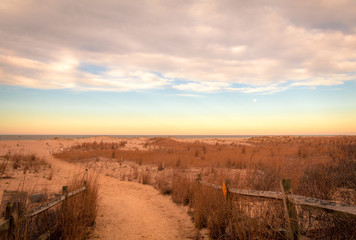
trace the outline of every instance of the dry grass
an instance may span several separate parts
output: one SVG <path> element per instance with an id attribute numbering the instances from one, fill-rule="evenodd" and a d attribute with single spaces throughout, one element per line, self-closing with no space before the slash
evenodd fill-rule
<path id="1" fill-rule="evenodd" d="M 98 184 L 96 175 L 89 177 L 87 186 L 88 190 L 69 199 L 67 204 L 62 205 L 61 210 L 60 208 L 58 223 L 59 223 L 58 232 L 61 238 L 68 239 L 88 239 L 90 232 L 94 226 L 97 213 L 98 201 Z M 74 180 L 69 187 L 69 191 L 72 191 L 81 187 L 83 182 L 82 179 L 74 179 Z"/>
<path id="2" fill-rule="evenodd" d="M 333 137 L 286 137 L 263 137 L 251 138 L 242 143 L 237 141 L 228 144 L 218 140 L 213 144 L 209 144 L 198 141 L 194 142 L 182 142 L 167 138 L 154 138 L 147 141 L 144 151 L 133 150 L 126 150 L 121 146 L 117 148 L 97 148 L 98 144 L 88 143 L 84 147 L 76 146 L 54 155 L 68 161 L 87 161 L 100 156 L 111 159 L 115 162 L 123 160 L 135 162 L 139 165 L 146 164 L 155 164 L 163 174 L 157 176 L 156 184 L 163 194 L 172 194 L 172 199 L 179 204 L 189 204 L 195 224 L 198 228 L 207 227 L 212 239 L 274 239 L 285 238 L 278 232 L 282 228 L 286 228 L 281 203 L 270 200 L 259 200 L 243 197 L 235 198 L 233 203 L 226 203 L 219 191 L 196 186 L 192 179 L 187 180 L 187 174 L 178 172 L 187 169 L 198 169 L 203 179 L 213 183 L 220 184 L 226 179 L 230 179 L 232 188 L 280 191 L 279 181 L 283 178 L 288 178 L 292 180 L 294 193 L 306 196 L 329 200 L 335 200 L 356 205 L 356 137 L 347 136 Z M 300 218 L 301 232 L 314 239 L 352 239 L 356 237 L 355 220 L 342 216 L 337 216 L 320 211 L 303 208 L 298 208 L 301 214 Z M 169 175 L 163 175 L 167 168 L 175 169 L 174 173 Z"/>
<path id="3" fill-rule="evenodd" d="M 157 187 L 161 192 L 162 194 L 167 195 L 171 194 L 172 192 L 172 186 L 170 182 L 168 180 L 166 176 L 160 176 L 156 178 L 158 179 L 157 180 L 156 183 Z"/>
<path id="4" fill-rule="evenodd" d="M 8 164 L 8 159 L 6 159 L 4 158 L 2 162 L 0 164 L 0 180 L 4 174 Z"/>
<path id="5" fill-rule="evenodd" d="M 5 234 L 1 235 L 0 239 L 36 239 L 47 231 L 51 232 L 51 239 L 88 239 L 95 222 L 98 204 L 98 184 L 96 176 L 90 176 L 87 185 L 87 190 L 72 197 L 58 205 L 35 216 L 28 218 L 22 218 L 14 230 L 12 236 Z M 72 191 L 83 186 L 83 178 L 74 178 L 68 185 L 69 191 Z M 26 209 L 31 209 L 50 200 L 50 197 L 44 193 L 46 195 L 41 203 L 35 205 L 28 203 Z"/>
<path id="6" fill-rule="evenodd" d="M 144 184 L 149 184 L 151 179 L 150 172 L 146 172 L 146 171 L 142 173 L 141 176 L 141 183 Z"/>
<path id="7" fill-rule="evenodd" d="M 172 188 L 172 200 L 180 204 L 189 205 L 192 217 L 197 228 L 207 228 L 209 231 L 209 236 L 213 239 L 286 239 L 277 230 L 283 226 L 283 220 L 282 203 L 268 200 L 268 202 L 246 197 L 241 197 L 235 196 L 229 202 L 225 199 L 221 191 L 213 189 L 200 185 L 196 182 L 188 181 L 185 177 L 177 173 L 174 176 Z M 269 213 L 265 214 L 268 206 Z"/>
<path id="8" fill-rule="evenodd" d="M 6 167 L 10 165 L 14 170 L 19 169 L 23 170 L 24 173 L 29 170 L 32 170 L 36 172 L 40 171 L 42 167 L 43 168 L 50 167 L 50 166 L 45 160 L 40 158 L 34 154 L 13 154 L 9 153 L 2 157 L 3 159 L 2 163 L 0 165 L 0 172 L 1 176 L 3 175 L 6 169 Z"/>

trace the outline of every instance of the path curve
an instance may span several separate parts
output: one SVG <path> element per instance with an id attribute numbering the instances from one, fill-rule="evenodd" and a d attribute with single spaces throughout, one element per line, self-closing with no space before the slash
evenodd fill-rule
<path id="1" fill-rule="evenodd" d="M 99 174 L 99 199 L 100 199 L 96 223 L 96 227 L 93 234 L 93 239 L 105 239 L 112 240 L 121 239 L 130 240 L 143 239 L 158 240 L 162 239 L 166 240 L 183 239 L 198 239 L 199 235 L 187 213 L 186 207 L 179 206 L 172 202 L 171 197 L 160 194 L 159 191 L 151 186 L 134 182 L 120 181 L 119 179 Z M 71 176 L 76 173 L 85 169 L 85 167 L 77 164 L 70 163 L 54 158 L 50 153 L 84 140 L 20 140 L 18 141 L 1 141 L 0 155 L 5 155 L 8 151 L 20 153 L 34 153 L 41 157 L 44 157 L 56 170 L 51 184 L 61 186 L 68 180 L 59 177 L 59 173 L 63 176 Z"/>

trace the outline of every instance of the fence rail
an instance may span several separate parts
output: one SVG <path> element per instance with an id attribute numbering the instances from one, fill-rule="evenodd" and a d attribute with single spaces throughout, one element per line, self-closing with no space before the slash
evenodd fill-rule
<path id="1" fill-rule="evenodd" d="M 219 190 L 222 190 L 227 200 L 231 194 L 235 194 L 247 196 L 271 199 L 279 200 L 283 201 L 284 205 L 285 215 L 287 220 L 288 230 L 285 230 L 287 238 L 292 240 L 299 239 L 307 239 L 299 234 L 299 230 L 297 212 L 295 206 L 296 205 L 304 206 L 319 209 L 330 212 L 346 215 L 351 217 L 356 218 L 356 206 L 349 204 L 341 203 L 313 198 L 297 195 L 291 193 L 291 183 L 290 179 L 281 179 L 281 188 L 282 192 L 267 191 L 251 190 L 246 190 L 234 188 L 230 188 L 230 184 L 229 181 L 226 181 L 221 185 L 210 183 L 201 180 L 200 175 L 198 175 L 197 182 L 205 186 Z"/>
<path id="2" fill-rule="evenodd" d="M 290 196 L 294 201 L 295 204 L 299 205 L 304 206 L 331 211 L 356 217 L 356 206 L 351 204 L 341 203 L 313 198 L 292 194 Z M 246 190 L 234 188 L 229 188 L 229 192 L 241 195 L 256 197 L 283 200 L 283 193 L 281 192 L 266 191 L 250 190 Z M 214 184 L 199 180 L 199 183 L 208 187 L 220 190 L 223 189 L 221 185 Z"/>
<path id="3" fill-rule="evenodd" d="M 331 211 L 356 217 L 356 206 L 354 205 L 347 204 L 313 198 L 292 194 L 290 196 L 294 201 L 295 204 L 299 205 L 304 206 Z M 250 190 L 246 190 L 234 188 L 229 188 L 228 192 L 241 195 L 257 197 L 264 198 L 272 199 L 283 200 L 283 193 L 281 192 L 268 191 Z M 199 183 L 206 186 L 219 190 L 223 189 L 221 185 L 214 184 L 199 180 Z"/>
<path id="4" fill-rule="evenodd" d="M 82 192 L 87 190 L 88 173 L 86 169 L 86 177 L 84 181 L 84 186 L 75 190 L 71 192 L 68 192 L 68 186 L 62 186 L 62 195 L 59 197 L 28 212 L 28 213 L 20 215 L 21 211 L 19 210 L 20 206 L 19 202 L 14 202 L 12 206 L 8 201 L 5 211 L 5 220 L 0 221 L 0 232 L 4 232 L 7 231 L 8 236 L 11 236 L 12 232 L 17 224 L 25 220 L 41 213 L 57 205 L 62 202 L 64 202 L 70 198 Z M 51 231 L 48 231 L 39 237 L 43 240 L 46 239 L 50 236 Z"/>
<path id="5" fill-rule="evenodd" d="M 306 197 L 292 194 L 291 196 L 296 204 L 298 205 L 310 207 L 320 209 L 322 209 L 335 212 L 336 213 L 345 214 L 354 217 L 356 217 L 356 206 L 354 205 L 347 204 L 343 203 L 339 203 L 331 201 L 324 200 Z"/>
<path id="6" fill-rule="evenodd" d="M 26 213 L 26 217 L 31 217 L 36 215 L 55 206 L 60 203 L 66 199 L 66 196 L 62 195 L 62 196 L 55 199 L 49 202 L 34 209 L 27 214 Z M 86 190 L 86 187 L 83 187 L 76 190 L 69 193 L 68 192 L 68 197 L 70 197 L 74 196 L 79 193 Z"/>
<path id="7" fill-rule="evenodd" d="M 66 200 L 66 199 L 74 196 L 81 192 L 85 191 L 88 188 L 85 186 L 83 187 L 75 190 L 59 197 L 53 200 L 34 209 L 29 212 L 23 217 L 28 218 L 29 218 L 34 216 L 53 207 Z M 4 231 L 9 230 L 11 223 L 11 213 L 7 213 L 5 217 L 6 219 L 0 222 L 0 231 Z M 10 211 L 10 205 L 8 205 L 5 211 L 8 212 Z M 65 189 L 66 185 L 62 188 Z"/>

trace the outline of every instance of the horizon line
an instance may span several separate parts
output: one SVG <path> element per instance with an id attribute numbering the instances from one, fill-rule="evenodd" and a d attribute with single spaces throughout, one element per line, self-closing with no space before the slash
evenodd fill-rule
<path id="1" fill-rule="evenodd" d="M 347 134 L 1 134 L 0 132 L 0 136 L 96 136 L 100 137 L 109 136 L 356 136 L 356 134 L 355 133 Z"/>

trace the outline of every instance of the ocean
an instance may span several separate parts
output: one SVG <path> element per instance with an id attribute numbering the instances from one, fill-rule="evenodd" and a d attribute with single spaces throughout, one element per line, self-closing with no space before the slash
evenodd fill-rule
<path id="1" fill-rule="evenodd" d="M 265 135 L 0 135 L 0 140 L 31 140 L 52 139 L 56 138 L 73 139 L 77 139 L 95 137 L 102 137 L 104 136 L 116 138 L 131 138 L 146 137 L 150 138 L 157 137 L 165 137 L 186 138 L 246 138 L 250 137 L 267 136 Z"/>

